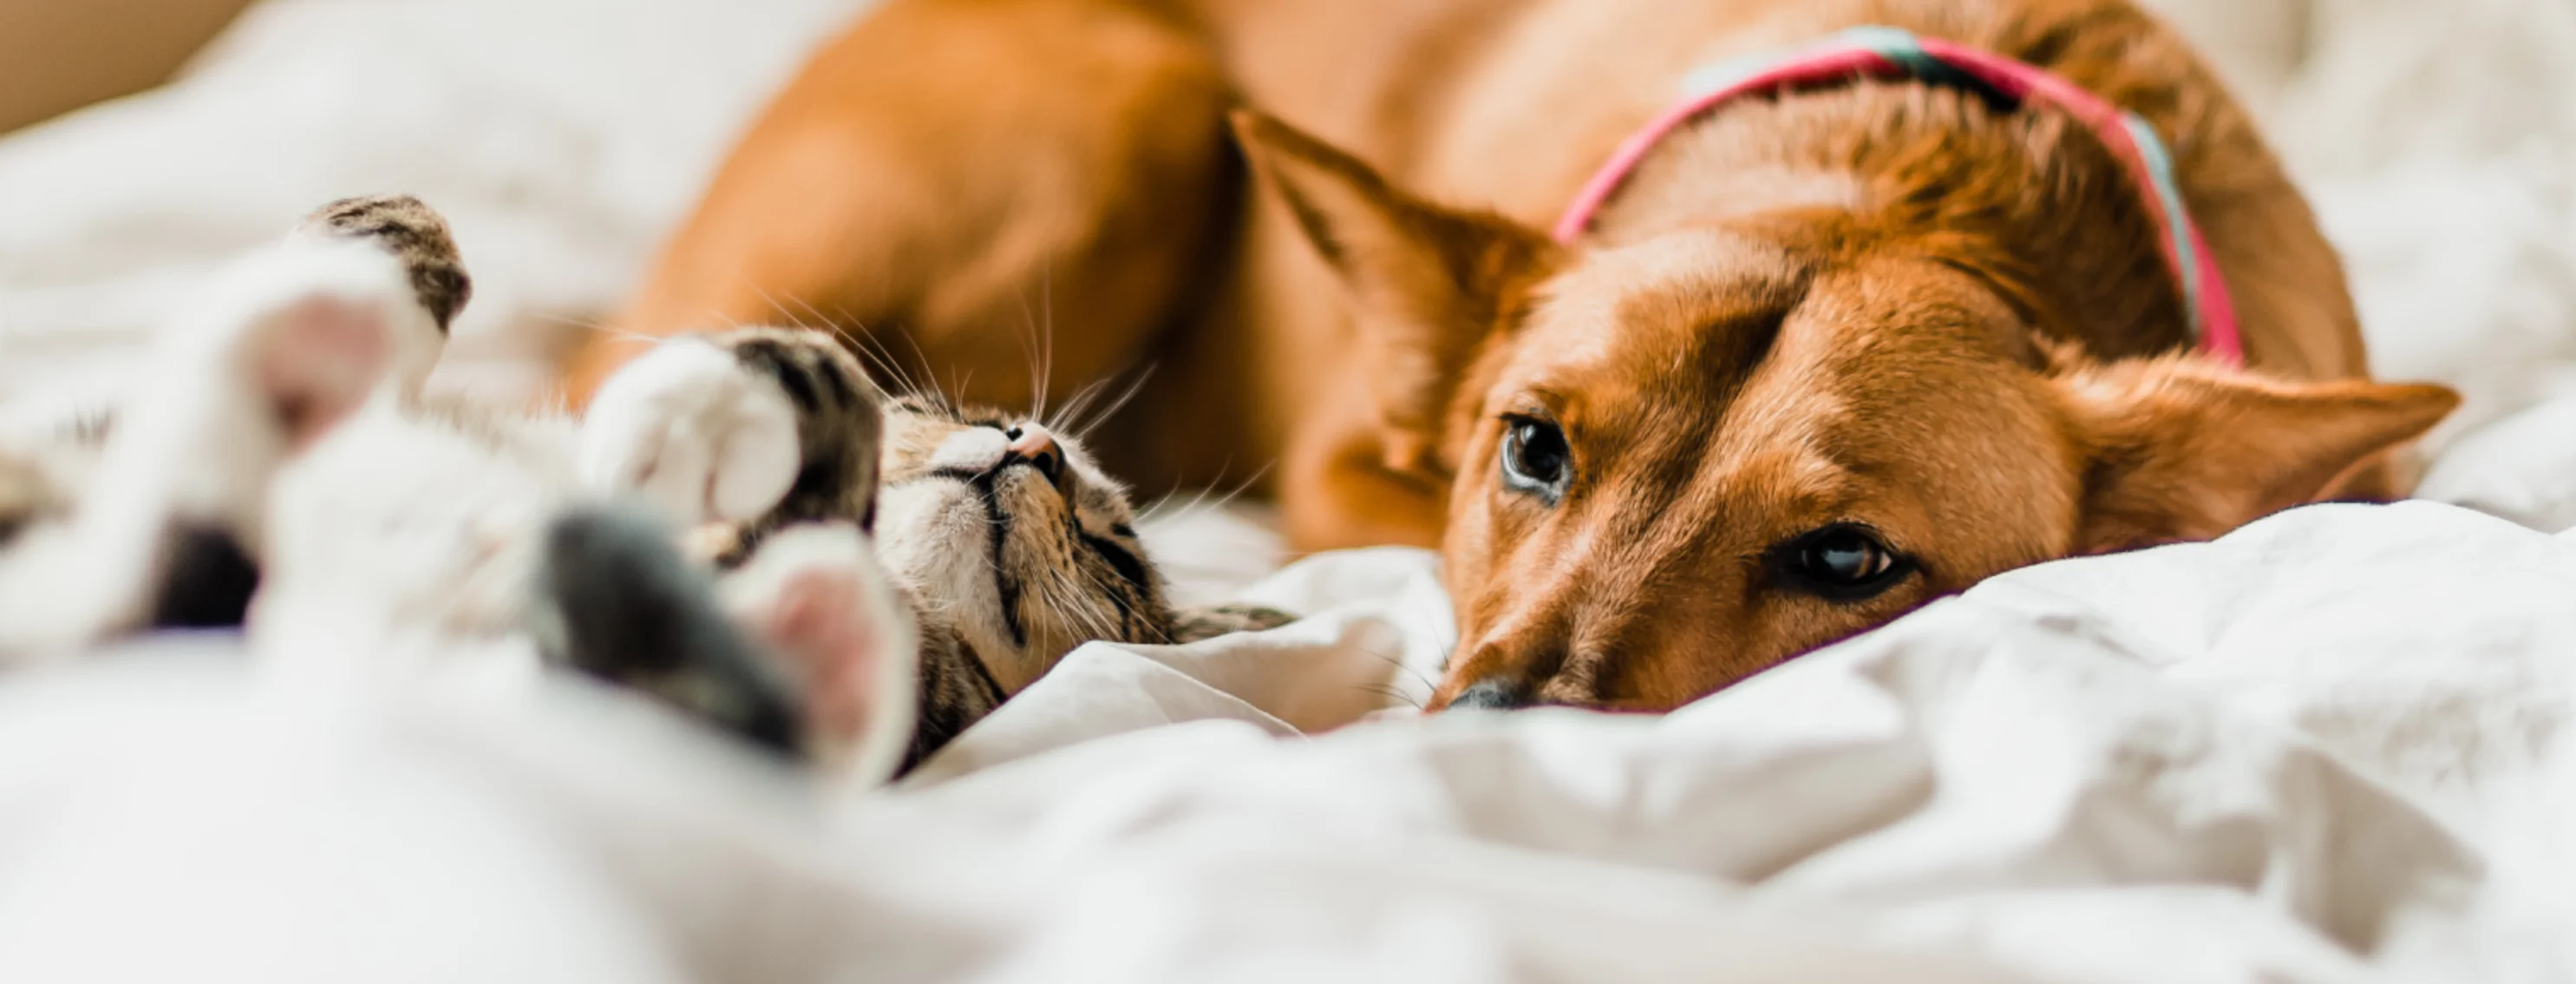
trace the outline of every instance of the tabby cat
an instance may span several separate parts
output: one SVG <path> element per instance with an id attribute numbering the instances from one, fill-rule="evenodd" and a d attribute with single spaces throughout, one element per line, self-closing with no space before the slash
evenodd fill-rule
<path id="1" fill-rule="evenodd" d="M 1136 532 L 1129 498 L 1073 440 L 1034 422 L 916 394 L 888 400 L 834 336 L 802 330 L 752 329 L 667 341 L 606 384 L 585 420 L 511 412 L 424 394 L 422 385 L 471 286 L 443 221 L 414 198 L 337 201 L 314 214 L 284 245 L 244 261 L 157 347 L 146 384 L 123 406 L 0 448 L 0 660 L 66 653 L 132 630 L 243 624 L 259 657 L 452 660 L 468 653 L 566 666 L 658 697 L 713 725 L 871 782 L 916 764 L 1087 641 L 1182 642 L 1287 620 L 1262 609 L 1175 610 Z"/>

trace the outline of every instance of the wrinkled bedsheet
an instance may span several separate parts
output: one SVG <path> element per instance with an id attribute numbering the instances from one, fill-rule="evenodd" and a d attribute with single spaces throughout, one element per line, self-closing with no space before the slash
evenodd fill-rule
<path id="1" fill-rule="evenodd" d="M 1176 648 L 1088 646 L 889 796 L 832 800 L 645 707 L 568 682 L 525 694 L 470 677 L 319 679 L 249 669 L 224 636 L 157 639 L 96 662 L 0 682 L 0 980 L 962 981 L 1501 980 L 2576 980 L 2576 758 L 2565 735 L 2576 646 L 2576 540 L 2544 533 L 2576 524 L 2576 62 L 2576 7 L 2505 0 L 2164 0 L 2267 122 L 2347 259 L 2381 375 L 2450 381 L 2472 402 L 2435 440 L 2426 496 L 2461 505 L 2303 508 L 2210 543 L 2019 571 L 1662 719 L 1558 711 L 1420 719 L 1410 714 L 1454 640 L 1432 557 L 1399 549 L 1325 555 L 1291 566 L 1255 510 L 1168 509 L 1147 533 L 1183 597 L 1246 596 L 1310 615 L 1285 629 Z M 513 399 L 534 389 L 536 355 L 605 317 L 766 91 L 866 0 L 731 0 L 634 6 L 601 0 L 268 0 L 172 87 L 0 140 L 0 417 L 65 393 L 114 393 L 118 362 L 203 272 L 336 194 L 414 190 L 449 213 L 479 282 L 442 383 Z"/>
<path id="2" fill-rule="evenodd" d="M 854 802 L 817 798 L 782 774 L 633 704 L 574 686 L 516 696 L 436 678 L 371 685 L 252 673 L 219 641 L 175 640 L 0 688 L 0 980 L 944 981 L 2267 980 L 2563 980 L 2576 970 L 2576 856 L 2562 834 L 2576 818 L 2576 765 L 2566 738 L 2576 664 L 2576 537 L 2553 537 L 2451 506 L 2296 509 L 2219 541 L 2018 571 L 1660 719 L 1564 711 L 1354 720 L 1447 645 L 1432 559 L 1409 549 L 1329 555 L 1296 565 L 1252 592 L 1313 616 L 1264 635 L 1179 648 L 1088 646 L 894 792 Z"/>

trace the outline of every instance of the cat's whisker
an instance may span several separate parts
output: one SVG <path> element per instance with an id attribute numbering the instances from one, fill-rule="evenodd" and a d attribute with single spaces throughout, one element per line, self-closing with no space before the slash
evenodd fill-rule
<path id="1" fill-rule="evenodd" d="M 1221 510 L 1230 506 L 1263 480 L 1275 466 L 1275 462 L 1262 466 L 1234 487 L 1211 502 L 1200 502 L 1197 507 L 1209 511 Z"/>
<path id="2" fill-rule="evenodd" d="M 1124 368 L 1084 389 L 1084 398 L 1078 407 L 1065 407 L 1064 420 L 1056 431 L 1086 439 L 1090 431 L 1132 399 L 1154 374 L 1154 362 L 1139 367 Z M 1110 388 L 1126 377 L 1131 368 L 1136 368 L 1140 375 L 1129 381 L 1105 411 L 1100 400 Z"/>
<path id="3" fill-rule="evenodd" d="M 1390 706 L 1400 704 L 1420 712 L 1426 708 L 1421 701 L 1393 686 L 1381 684 L 1357 684 L 1352 688 L 1379 697 L 1389 702 Z"/>
<path id="4" fill-rule="evenodd" d="M 896 397 L 914 397 L 920 395 L 920 389 L 909 373 L 901 368 L 875 339 L 863 334 L 854 334 L 835 326 L 831 331 L 847 348 L 872 367 L 883 378 L 879 380 L 880 387 Z"/>
<path id="5" fill-rule="evenodd" d="M 802 298 L 791 298 L 796 307 L 802 308 L 805 314 L 801 315 L 790 309 L 789 303 L 754 285 L 754 289 L 767 302 L 786 327 L 832 335 L 876 372 L 889 378 L 880 382 L 880 389 L 907 395 L 915 388 L 908 377 L 891 361 L 870 348 L 864 334 L 853 334 L 832 317 Z"/>
<path id="6" fill-rule="evenodd" d="M 819 324 L 799 324 L 807 329 L 830 334 L 867 365 L 874 377 L 871 382 L 889 397 L 926 399 L 953 409 L 953 401 L 934 387 L 924 385 L 919 378 L 877 333 L 868 330 L 865 323 L 842 310 L 837 316 L 799 298 L 796 303 L 807 311 Z M 906 334 L 904 340 L 927 371 L 927 361 L 917 343 Z"/>
<path id="7" fill-rule="evenodd" d="M 1385 662 L 1398 671 L 1411 677 L 1428 689 L 1437 689 L 1437 681 L 1406 664 L 1399 656 L 1385 653 L 1367 647 L 1353 646 L 1353 650 Z"/>
<path id="8" fill-rule="evenodd" d="M 1043 272 L 1040 285 L 1042 294 L 1038 311 L 1032 311 L 1024 292 L 1015 295 L 1023 314 L 1023 327 L 1019 335 L 1024 357 L 1029 363 L 1031 398 L 1028 419 L 1044 422 L 1046 415 L 1052 366 L 1053 348 L 1051 298 L 1051 262 Z"/>
<path id="9" fill-rule="evenodd" d="M 1266 476 L 1276 462 L 1263 466 L 1230 490 L 1220 495 L 1211 503 L 1208 498 L 1215 493 L 1214 487 L 1202 487 L 1185 503 L 1174 507 L 1174 496 L 1165 496 L 1147 507 L 1136 519 L 1140 523 L 1160 518 L 1167 514 L 1182 514 L 1204 510 L 1220 510 L 1230 505 Z M 1230 465 L 1230 456 L 1219 468 L 1220 475 Z"/>
<path id="10" fill-rule="evenodd" d="M 844 317 L 836 318 L 802 299 L 797 302 L 819 322 L 820 326 L 808 328 L 830 334 L 868 366 L 878 378 L 873 381 L 879 389 L 894 397 L 916 397 L 924 394 L 925 389 L 883 343 L 854 319 Z"/>
<path id="11" fill-rule="evenodd" d="M 751 288 L 771 307 L 774 314 L 783 317 L 786 321 L 785 327 L 806 328 L 793 313 L 786 310 L 786 306 L 767 290 L 754 283 Z"/>
<path id="12" fill-rule="evenodd" d="M 1040 419 L 1042 423 L 1052 431 L 1060 433 L 1073 433 L 1064 423 L 1076 418 L 1115 379 L 1114 375 L 1086 384 L 1075 392 L 1072 398 L 1056 411 L 1058 419 Z"/>
<path id="13" fill-rule="evenodd" d="M 1087 439 L 1095 428 L 1109 419 L 1136 397 L 1158 368 L 1156 363 L 1147 363 L 1132 382 L 1127 385 L 1116 397 L 1096 410 L 1089 409 L 1079 421 L 1068 421 L 1067 431 L 1077 439 Z"/>
<path id="14" fill-rule="evenodd" d="M 628 329 L 624 329 L 608 323 L 555 315 L 539 315 L 540 320 L 622 340 L 655 343 L 663 339 Z"/>
<path id="15" fill-rule="evenodd" d="M 940 391 L 935 388 L 916 385 L 912 387 L 913 395 L 936 400 L 940 406 L 953 414 L 960 411 L 956 396 L 956 390 Z M 925 351 L 909 332 L 897 331 L 896 335 L 903 340 L 913 353 L 925 375 L 935 375 L 935 371 L 931 369 L 932 363 Z"/>
<path id="16" fill-rule="evenodd" d="M 807 309 L 831 325 L 836 336 L 876 355 L 878 361 L 902 388 L 904 395 L 944 397 L 921 384 L 913 370 L 904 364 L 876 333 L 869 331 L 864 320 L 854 316 L 845 307 L 828 314 L 808 302 L 800 301 Z M 905 340 L 917 357 L 922 354 L 918 346 L 906 335 Z M 929 373 L 926 358 L 919 362 L 923 374 Z"/>
<path id="17" fill-rule="evenodd" d="M 1032 415 L 1033 419 L 1044 419 L 1053 376 L 1054 348 L 1052 289 L 1052 259 L 1050 255 L 1042 269 L 1040 308 L 1040 350 L 1039 381 L 1035 402 L 1036 410 Z"/>
<path id="18" fill-rule="evenodd" d="M 1077 563 L 1069 568 L 1052 571 L 1053 579 L 1066 590 L 1064 596 L 1069 598 L 1078 596 L 1105 600 L 1118 592 L 1119 586 L 1097 569 Z M 1116 638 L 1120 635 L 1104 606 L 1087 606 L 1082 614 L 1085 629 L 1093 638 Z M 1093 590 L 1084 593 L 1085 587 Z M 1076 581 L 1088 581 L 1087 585 Z"/>

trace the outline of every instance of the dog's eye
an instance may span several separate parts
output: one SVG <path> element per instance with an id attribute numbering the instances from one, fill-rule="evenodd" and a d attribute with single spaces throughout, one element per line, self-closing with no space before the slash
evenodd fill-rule
<path id="1" fill-rule="evenodd" d="M 1853 524 L 1835 524 L 1808 533 L 1783 545 L 1777 558 L 1788 581 L 1795 587 L 1834 601 L 1857 601 L 1876 596 L 1904 579 L 1913 569 L 1910 561 L 1896 553 L 1868 528 Z"/>
<path id="2" fill-rule="evenodd" d="M 1514 489 L 1536 495 L 1551 503 L 1561 498 L 1570 478 L 1570 450 L 1563 431 L 1555 424 L 1538 419 L 1517 417 L 1507 419 L 1501 454 L 1501 466 L 1506 484 Z"/>

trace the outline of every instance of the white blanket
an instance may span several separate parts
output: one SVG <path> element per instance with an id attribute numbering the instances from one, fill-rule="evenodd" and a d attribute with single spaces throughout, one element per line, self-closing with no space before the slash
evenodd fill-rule
<path id="1" fill-rule="evenodd" d="M 1251 592 L 1314 617 L 1278 632 L 1165 651 L 1091 646 L 974 730 L 904 793 L 845 812 L 806 801 L 779 775 L 636 707 L 573 688 L 517 703 L 442 682 L 387 694 L 247 675 L 208 644 L 0 686 L 0 980 L 1308 980 L 1943 979 L 2576 979 L 2568 852 L 2554 838 L 2576 821 L 2576 757 L 2559 751 L 2576 655 L 2576 545 L 2454 508 L 2300 509 L 2221 542 L 2029 569 L 1658 721 L 1560 712 L 1339 726 L 1420 693 L 1449 644 L 1449 615 L 1427 555 L 1388 550 L 1319 557 Z M 414 190 L 450 213 L 479 281 L 452 384 L 524 390 L 533 353 L 612 306 L 765 91 L 865 0 L 712 0 L 636 7 L 607 0 L 270 0 L 174 87 L 0 141 L 0 396 L 115 388 L 114 362 L 201 272 L 335 194 Z M 2266 117 L 2349 262 L 2381 374 L 2462 385 L 2473 405 L 2443 436 L 2426 493 L 2555 530 L 2576 522 L 2576 206 L 2576 7 L 2509 0 L 2166 0 Z M 1255 525 L 1187 511 L 1150 534 L 1190 595 L 1223 594 L 1273 565 L 1277 543 Z"/>
<path id="2" fill-rule="evenodd" d="M 1391 682 L 1444 644 L 1430 559 L 1410 550 L 1326 557 L 1291 569 L 1261 594 L 1320 614 L 1262 637 L 1173 650 L 1093 645 L 969 733 L 915 787 L 838 811 L 644 708 L 568 688 L 531 704 L 416 683 L 383 694 L 247 674 L 217 652 L 135 657 L 0 687 L 0 980 L 1457 981 L 2028 979 L 2155 981 L 2563 980 L 2576 971 L 2576 857 L 2559 836 L 2576 817 L 2576 759 L 2562 751 L 2576 679 L 2576 543 L 2439 504 L 2298 509 L 2215 543 L 2027 569 L 1660 719 L 1560 711 L 1379 720 L 1303 741 L 1279 736 L 1348 720 L 1367 704 L 1344 691 Z"/>

